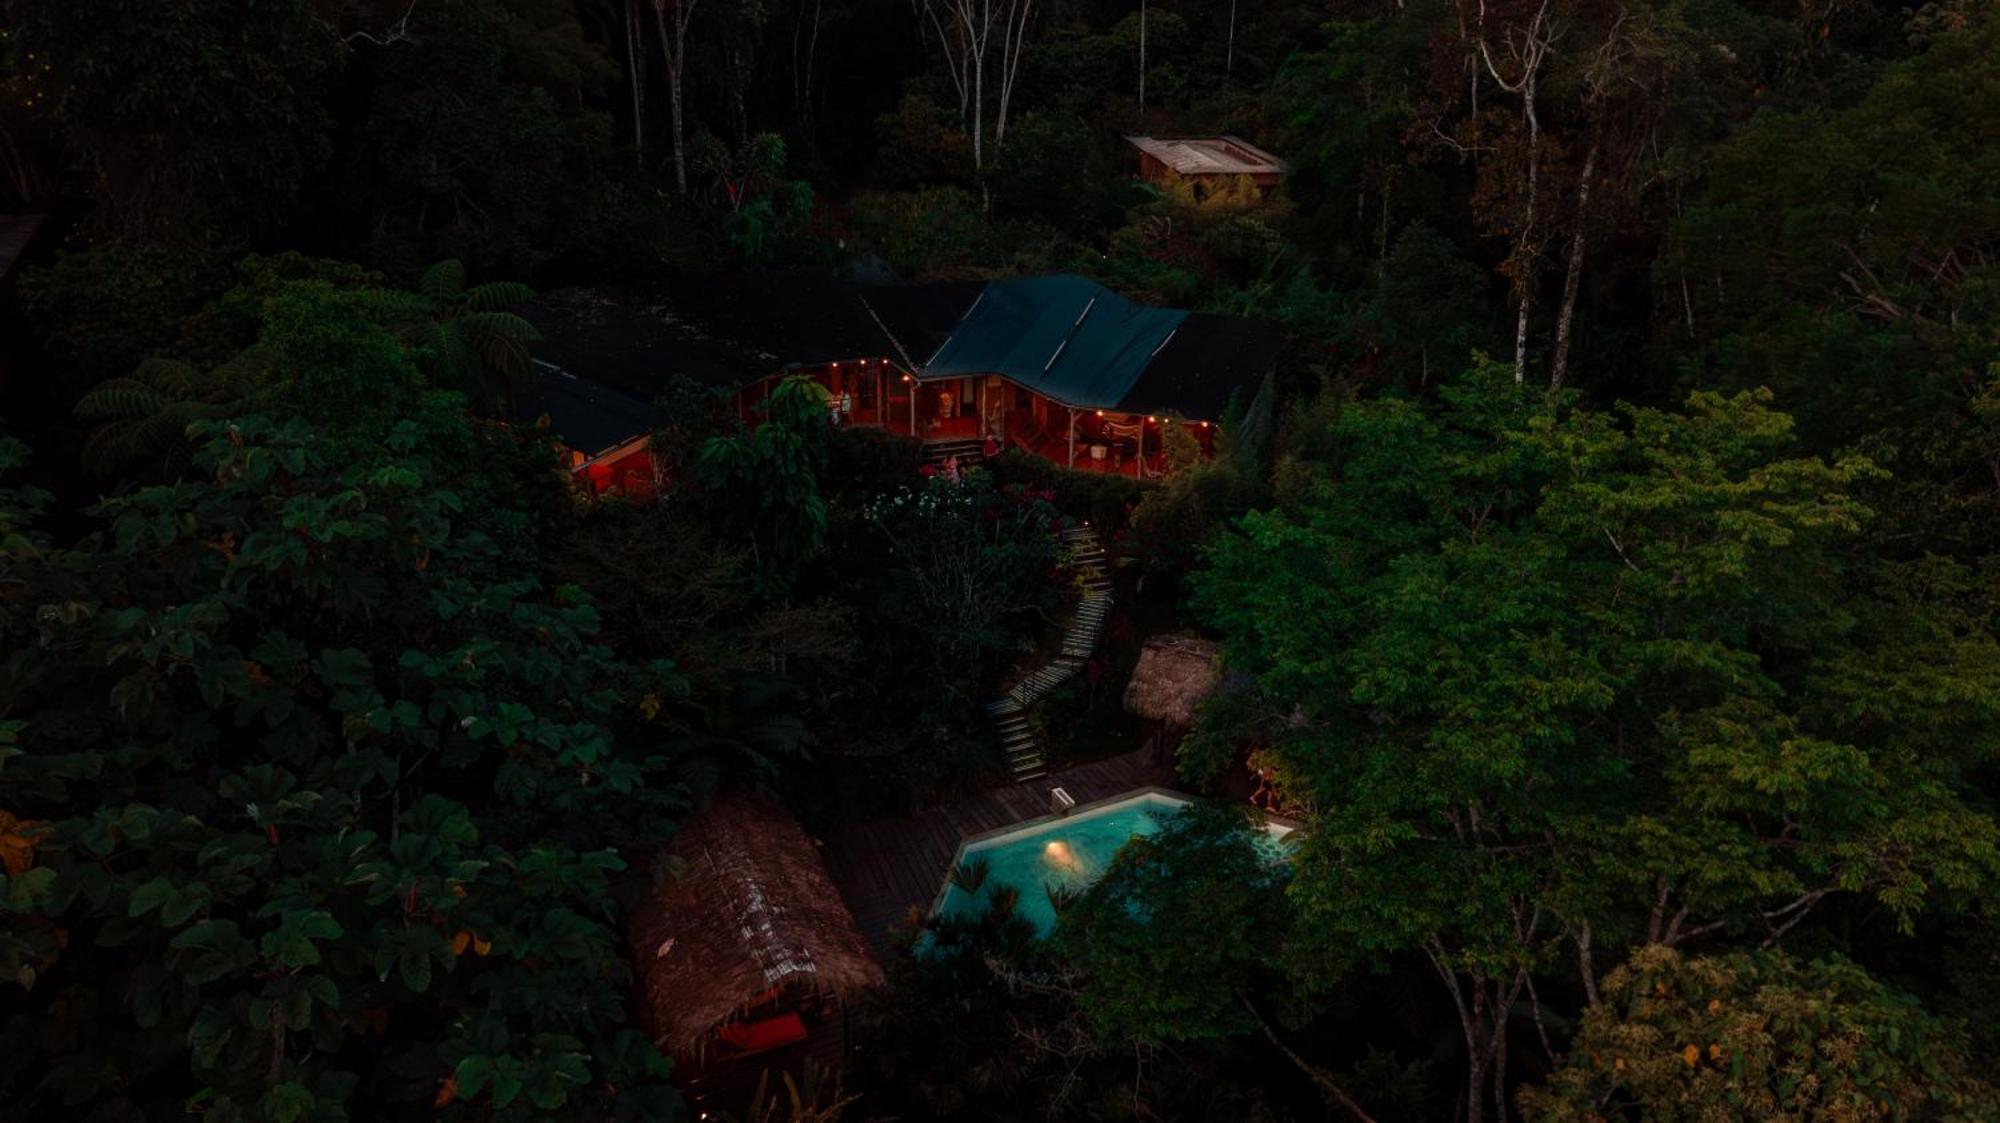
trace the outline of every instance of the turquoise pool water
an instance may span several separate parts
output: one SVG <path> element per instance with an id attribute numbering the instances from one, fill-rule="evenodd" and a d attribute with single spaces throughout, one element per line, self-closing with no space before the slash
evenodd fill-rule
<path id="1" fill-rule="evenodd" d="M 1187 801 L 1156 793 L 1146 793 L 1073 815 L 966 845 L 960 852 L 958 864 L 965 867 L 983 859 L 988 873 L 976 892 L 970 893 L 948 879 L 937 913 L 947 916 L 976 915 L 984 911 L 996 887 L 1011 886 L 1018 892 L 1017 912 L 1044 936 L 1054 929 L 1056 918 L 1047 887 L 1085 888 L 1103 874 L 1117 850 L 1130 838 L 1155 834 Z M 1271 826 L 1274 837 L 1286 833 L 1287 827 Z"/>

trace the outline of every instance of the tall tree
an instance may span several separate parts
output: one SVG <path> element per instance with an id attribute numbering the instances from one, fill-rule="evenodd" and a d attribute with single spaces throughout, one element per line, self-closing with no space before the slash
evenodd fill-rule
<path id="1" fill-rule="evenodd" d="M 1003 145 L 1036 0 L 921 0 L 926 23 L 944 51 L 948 75 L 959 98 L 961 119 L 972 143 L 975 170 L 983 170 L 987 163 L 985 140 L 990 75 L 997 103 L 993 132 L 995 148 Z"/>
<path id="2" fill-rule="evenodd" d="M 269 303 L 268 330 L 290 337 L 286 385 L 262 413 L 197 426 L 196 472 L 174 485 L 135 489 L 88 512 L 89 534 L 67 543 L 36 529 L 33 493 L 0 489 L 0 755 L 7 778 L 8 855 L 0 888 L 0 959 L 11 993 L 0 1040 L 12 1058 L 0 1088 L 21 1109 L 79 1117 L 144 1118 L 200 1105 L 215 1117 L 257 1121 L 412 1118 L 463 1104 L 482 1114 L 576 1113 L 665 1120 L 679 1107 L 658 1052 L 628 1026 L 612 876 L 624 866 L 615 848 L 652 838 L 681 803 L 670 740 L 648 734 L 647 695 L 672 695 L 680 684 L 660 665 L 623 663 L 599 642 L 588 596 L 540 582 L 537 539 L 567 508 L 551 451 L 530 433 L 471 424 L 456 396 L 427 388 L 406 346 L 316 285 L 297 284 Z M 20 446 L 0 440 L 0 470 L 15 466 Z"/>
<path id="3" fill-rule="evenodd" d="M 1317 810 L 1294 884 L 1307 979 L 1330 980 L 1355 961 L 1402 951 L 1426 958 L 1461 1021 L 1468 1119 L 1505 1109 L 1508 1051 L 1518 1010 L 1539 1010 L 1538 983 L 1566 966 L 1586 994 L 1597 986 L 1597 955 L 1638 940 L 1683 945 L 1732 933 L 1776 945 L 1831 898 L 1865 897 L 1908 925 L 1922 908 L 1947 905 L 2000 873 L 2000 828 L 1966 781 L 1964 746 L 1994 735 L 2000 706 L 1979 703 L 1926 713 L 1880 705 L 1908 690 L 1975 699 L 2000 686 L 2000 642 L 1959 594 L 1971 576 L 1949 564 L 1851 568 L 1850 552 L 1869 513 L 1855 493 L 1880 475 L 1868 462 L 1782 458 L 1790 422 L 1756 397 L 1694 396 L 1683 414 L 1624 408 L 1616 418 L 1538 406 L 1542 393 L 1515 389 L 1510 368 L 1490 368 L 1442 391 L 1450 406 L 1438 420 L 1403 402 L 1348 405 L 1336 423 L 1334 460 L 1288 511 L 1250 516 L 1215 548 L 1197 595 L 1228 639 L 1228 653 L 1292 719 L 1276 735 L 1293 801 Z M 1912 581 L 1933 581 L 1940 594 L 1917 630 L 1881 627 Z"/>
<path id="4" fill-rule="evenodd" d="M 1838 959 L 1802 963 L 1782 953 L 1742 953 L 1692 958 L 1653 944 L 1639 950 L 1605 978 L 1602 1001 L 1590 1007 L 1560 1069 L 1544 1085 L 1524 1090 L 1520 1101 L 1527 1116 L 1559 1122 L 1641 1118 L 1671 1123 L 1712 1118 L 1990 1118 L 2000 1094 L 1967 1056 L 1962 1029 L 1927 1014 L 1916 1001 L 1881 984 L 1856 964 Z"/>
<path id="5" fill-rule="evenodd" d="M 643 0 L 623 0 L 623 36 L 626 54 L 626 71 L 630 91 L 635 157 L 638 166 L 643 169 L 645 161 L 644 103 L 643 97 L 644 77 L 643 62 L 644 54 L 641 44 L 641 25 L 639 21 L 638 6 Z"/>
<path id="6" fill-rule="evenodd" d="M 33 111 L 49 120 L 102 205 L 91 218 L 95 225 L 120 237 L 188 242 L 241 240 L 270 233 L 289 218 L 302 190 L 322 173 L 332 147 L 324 87 L 346 53 L 342 41 L 309 0 L 196 0 L 167 6 L 124 0 L 81 6 L 56 0 L 17 0 L 7 8 L 7 69 L 35 82 Z"/>
<path id="7" fill-rule="evenodd" d="M 688 191 L 683 94 L 683 85 L 687 56 L 687 33 L 700 0 L 652 0 L 656 26 L 668 76 L 671 136 L 676 189 L 684 197 Z"/>

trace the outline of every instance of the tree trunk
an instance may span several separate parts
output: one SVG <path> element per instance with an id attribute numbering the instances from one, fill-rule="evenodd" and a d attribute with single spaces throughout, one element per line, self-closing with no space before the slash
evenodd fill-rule
<path id="1" fill-rule="evenodd" d="M 1237 0 L 1231 0 L 1229 10 L 1226 40 L 1225 73 L 1226 78 L 1233 75 L 1233 51 L 1234 35 L 1236 26 Z"/>
<path id="2" fill-rule="evenodd" d="M 983 171 L 984 65 L 985 44 L 983 40 L 976 44 L 972 56 L 973 76 L 971 102 L 973 125 L 973 145 L 975 161 L 975 171 Z"/>
<path id="3" fill-rule="evenodd" d="M 1585 921 L 1581 926 L 1576 936 L 1579 972 L 1588 1003 L 1595 1006 L 1599 1000 L 1592 945 L 1593 933 L 1589 922 Z"/>
<path id="4" fill-rule="evenodd" d="M 640 24 L 634 0 L 625 0 L 626 26 L 627 67 L 631 90 L 636 163 L 643 169 L 644 163 L 644 128 L 642 86 L 640 63 L 641 56 L 637 42 L 640 31 Z"/>
<path id="5" fill-rule="evenodd" d="M 1581 171 L 1562 300 L 1559 311 L 1551 373 L 1550 391 L 1559 391 L 1564 383 L 1572 329 L 1573 313 L 1580 285 L 1580 279 L 1586 247 L 1587 210 L 1599 149 L 1598 143 L 1594 139 Z"/>
<path id="6" fill-rule="evenodd" d="M 1012 93 L 1016 83 L 1020 62 L 1025 53 L 1025 43 L 1028 24 L 1032 16 L 1034 0 L 1010 0 L 1003 31 L 1003 35 L 999 99 L 994 138 L 996 150 L 1004 147 L 1004 136 L 1009 119 Z"/>
<path id="7" fill-rule="evenodd" d="M 744 48 L 739 42 L 731 51 L 731 101 L 732 123 L 735 142 L 739 150 L 747 148 L 749 138 L 746 100 L 751 68 L 751 63 Z"/>
<path id="8" fill-rule="evenodd" d="M 1265 1018 L 1246 997 L 1240 1000 L 1269 1042 L 1317 1085 L 1325 1095 L 1339 1104 L 1361 1123 L 1376 1123 L 1373 1119 L 1339 1084 L 1330 1072 L 1308 1061 L 1285 1043 Z"/>
<path id="9" fill-rule="evenodd" d="M 1548 0 L 1544 0 L 1528 26 L 1517 52 L 1521 73 L 1511 82 L 1500 73 L 1485 38 L 1484 5 L 1480 6 L 1477 49 L 1488 73 L 1503 90 L 1520 95 L 1528 137 L 1526 197 L 1523 217 L 1511 257 L 1512 275 L 1518 305 L 1515 344 L 1515 379 L 1518 384 L 1524 382 L 1527 339 L 1533 301 L 1537 251 L 1534 241 L 1539 182 L 1539 125 L 1536 103 L 1539 67 L 1546 56 L 1553 35 L 1548 26 Z M 1472 97 L 1477 112 L 1477 72 L 1475 68 Z"/>
<path id="10" fill-rule="evenodd" d="M 804 33 L 806 0 L 800 0 L 795 22 L 793 41 L 793 74 L 795 113 L 795 122 L 801 135 L 811 138 L 812 134 L 814 75 L 817 45 L 823 21 L 823 0 L 811 0 L 811 25 L 809 34 Z M 801 55 L 801 39 L 805 41 Z"/>
<path id="11" fill-rule="evenodd" d="M 1516 257 L 1518 274 L 1515 278 L 1518 305 L 1515 345 L 1515 381 L 1519 384 L 1525 381 L 1525 360 L 1534 286 L 1534 258 L 1533 231 L 1537 216 L 1539 159 L 1539 127 L 1535 107 L 1535 77 L 1531 72 L 1524 81 L 1524 116 L 1528 126 L 1529 146 L 1526 201 L 1522 230 L 1517 240 Z"/>
<path id="12" fill-rule="evenodd" d="M 685 196 L 688 192 L 684 139 L 684 122 L 682 97 L 681 72 L 679 66 L 673 66 L 670 72 L 671 132 L 676 189 L 678 194 Z"/>
<path id="13" fill-rule="evenodd" d="M 682 86 L 687 32 L 696 0 L 653 0 L 657 28 L 660 36 L 668 70 L 670 103 L 670 124 L 676 191 L 684 197 L 688 192 L 684 137 L 684 113 Z M 670 32 L 666 18 L 666 5 L 675 1 L 673 24 Z"/>
<path id="14" fill-rule="evenodd" d="M 1138 107 L 1142 114 L 1145 108 L 1146 51 L 1147 43 L 1147 0 L 1140 0 L 1140 21 L 1138 91 Z"/>

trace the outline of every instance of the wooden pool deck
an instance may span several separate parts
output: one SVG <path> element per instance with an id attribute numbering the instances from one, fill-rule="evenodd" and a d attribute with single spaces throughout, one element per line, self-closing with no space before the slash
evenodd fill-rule
<path id="1" fill-rule="evenodd" d="M 890 946 L 894 930 L 906 923 L 912 910 L 929 910 L 963 839 L 1049 814 L 1049 789 L 1062 786 L 1080 806 L 1147 786 L 1174 786 L 1173 766 L 1150 747 L 1059 771 L 1027 782 L 994 789 L 962 801 L 928 809 L 912 816 L 872 821 L 833 832 L 825 838 L 822 853 L 832 879 L 865 938 L 879 956 Z"/>

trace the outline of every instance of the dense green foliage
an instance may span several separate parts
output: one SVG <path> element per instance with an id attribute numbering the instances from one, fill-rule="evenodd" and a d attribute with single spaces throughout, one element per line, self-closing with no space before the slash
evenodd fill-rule
<path id="1" fill-rule="evenodd" d="M 666 666 L 623 663 L 601 644 L 588 595 L 537 580 L 536 544 L 562 509 L 543 448 L 519 435 L 469 422 L 455 396 L 426 389 L 408 351 L 310 282 L 269 300 L 265 338 L 287 356 L 282 410 L 193 426 L 193 472 L 98 504 L 84 536 L 59 544 L 34 527 L 35 491 L 8 490 L 5 616 L 6 788 L 18 860 L 8 863 L 4 965 L 19 993 L 5 1020 L 13 1095 L 58 1105 L 78 1118 L 128 1118 L 183 1099 L 220 1119 L 373 1119 L 428 1109 L 449 1081 L 483 1112 L 524 1117 L 591 1100 L 659 1118 L 672 1101 L 661 1060 L 625 1024 L 611 875 L 626 866 L 617 851 L 653 838 L 685 798 L 671 770 L 673 743 L 648 732 L 633 700 L 678 688 Z M 311 363 L 340 357 L 338 381 Z"/>
<path id="2" fill-rule="evenodd" d="M 1282 897 L 1287 869 L 1275 854 L 1260 851 L 1253 828 L 1236 809 L 1203 806 L 1176 815 L 1158 835 L 1135 839 L 1120 849 L 1104 876 L 1061 914 L 1064 948 L 1086 979 L 1079 1001 L 1097 1033 L 1112 1040 L 1134 1038 L 1147 1042 L 1224 1038 L 1253 1028 L 1257 1017 L 1252 1001 L 1257 974 L 1289 936 Z M 1163 977 L 1179 980 L 1173 987 L 1160 986 Z"/>
<path id="3" fill-rule="evenodd" d="M 1138 748 L 1120 688 L 1147 635 L 1197 629 L 1220 641 L 1227 676 L 1178 747 L 1182 782 L 1239 804 L 1253 782 L 1306 829 L 1286 864 L 1270 863 L 1234 811 L 1202 808 L 1123 852 L 1042 941 L 1006 909 L 911 931 L 840 1107 L 798 1117 L 1019 1119 L 1996 1118 L 2000 773 L 2000 15 L 1990 0 L 1885 5 L 1253 0 L 995 0 L 983 54 L 950 0 L 688 3 L 683 0 L 0 0 L 0 211 L 55 215 L 0 295 L 0 870 L 0 1101 L 27 1115 L 88 1120 L 661 1119 L 680 1111 L 664 1058 L 633 1028 L 622 904 L 652 884 L 651 848 L 724 787 L 768 785 L 815 831 L 935 804 L 1003 777 L 985 700 L 1041 657 L 1077 593 L 1059 529 L 1088 520 L 1108 547 L 1119 605 L 1096 658 L 1028 717 L 1058 761 Z M 951 482 L 923 474 L 917 442 L 829 427 L 825 394 L 805 378 L 779 382 L 754 427 L 712 392 L 661 386 L 657 506 L 578 500 L 543 435 L 511 416 L 539 331 L 517 313 L 535 286 L 747 268 L 806 268 L 905 281 L 1075 270 L 1136 298 L 1280 321 L 1288 340 L 1268 388 L 1229 407 L 1212 461 L 1177 440 L 1162 484 L 1074 474 L 1016 449 Z M 1125 135 L 1242 135 L 1286 158 L 1282 187 L 1139 182 Z"/>
<path id="4" fill-rule="evenodd" d="M 1890 990 L 1850 963 L 1834 960 L 1802 964 L 1781 953 L 1737 953 L 1722 957 L 1689 959 L 1665 947 L 1644 948 L 1604 978 L 1605 1001 L 1587 1011 L 1568 1063 L 1546 1086 L 1523 1093 L 1523 1109 L 1538 1118 L 1694 1120 L 1719 1117 L 1852 1119 L 1890 1117 L 1960 1118 L 1990 1110 L 2000 1091 L 1973 1072 L 1954 1029 L 1927 1015 L 1914 999 Z"/>
<path id="5" fill-rule="evenodd" d="M 2000 646 L 1974 573 L 1942 557 L 1887 562 L 1853 552 L 1870 513 L 1856 493 L 1880 471 L 1861 459 L 1785 458 L 1790 423 L 1750 396 L 1695 395 L 1684 414 L 1633 408 L 1613 417 L 1525 402 L 1504 370 L 1488 368 L 1445 390 L 1443 409 L 1420 412 L 1402 401 L 1349 405 L 1330 436 L 1342 455 L 1321 465 L 1295 507 L 1250 516 L 1215 548 L 1198 594 L 1271 707 L 1294 716 L 1274 737 L 1290 799 L 1314 811 L 1292 896 L 1301 912 L 1303 975 L 1337 981 L 1353 962 L 1400 951 L 1426 955 L 1458 1001 L 1467 1040 L 1490 1041 L 1533 974 L 1590 969 L 1592 947 L 1681 942 L 1728 933 L 1776 940 L 1832 895 L 1870 898 L 1906 928 L 1928 909 L 1960 909 L 1985 892 L 2000 864 L 2000 829 L 1972 778 L 2000 720 Z M 1500 1060 L 1479 1048 L 1469 1058 L 1474 1089 Z"/>

